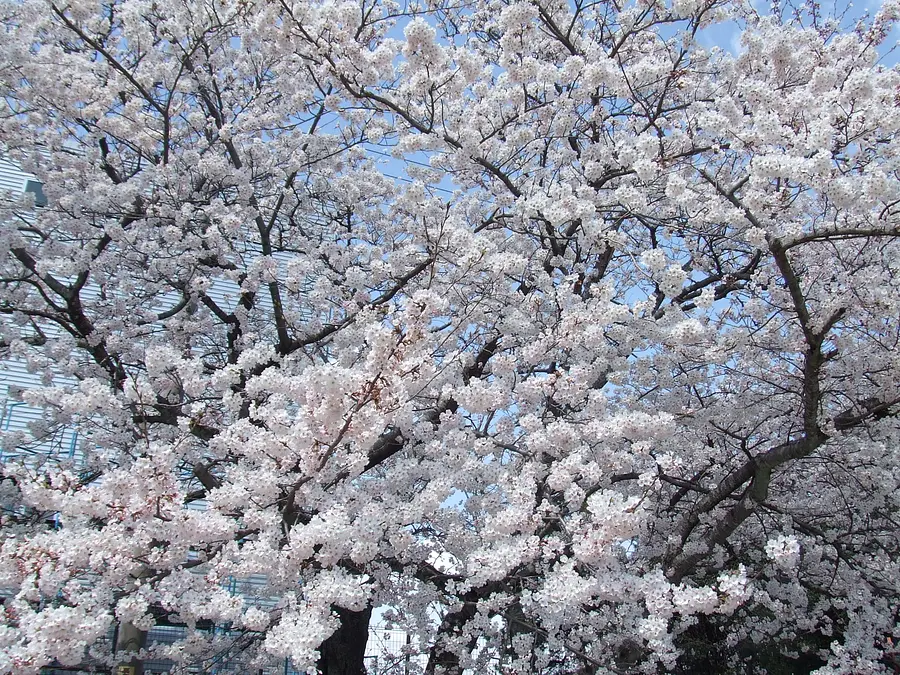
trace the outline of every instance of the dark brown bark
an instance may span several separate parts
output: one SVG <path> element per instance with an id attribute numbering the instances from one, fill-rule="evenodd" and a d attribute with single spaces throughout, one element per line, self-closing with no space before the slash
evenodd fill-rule
<path id="1" fill-rule="evenodd" d="M 444 639 L 451 638 L 457 634 L 465 624 L 476 615 L 475 604 L 468 604 L 457 611 L 448 613 L 444 618 L 438 630 L 438 641 L 431 651 L 425 671 L 426 675 L 461 675 L 462 671 L 457 653 L 445 647 Z"/>
<path id="2" fill-rule="evenodd" d="M 366 675 L 366 670 L 364 660 L 369 630 L 369 624 L 372 612 L 371 606 L 359 612 L 337 607 L 332 608 L 340 619 L 340 627 L 320 646 L 320 657 L 317 667 L 321 675 Z"/>
<path id="3" fill-rule="evenodd" d="M 461 675 L 463 671 L 460 665 L 458 654 L 448 647 L 447 642 L 460 634 L 466 624 L 474 618 L 477 612 L 477 602 L 480 598 L 485 597 L 495 590 L 496 584 L 490 584 L 489 586 L 467 592 L 462 597 L 464 603 L 460 608 L 445 615 L 438 629 L 436 642 L 431 650 L 425 671 L 425 675 Z M 470 641 L 468 648 L 475 649 L 474 641 Z"/>

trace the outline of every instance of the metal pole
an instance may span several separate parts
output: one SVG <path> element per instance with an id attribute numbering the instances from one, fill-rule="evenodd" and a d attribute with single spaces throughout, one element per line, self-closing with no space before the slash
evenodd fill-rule
<path id="1" fill-rule="evenodd" d="M 405 657 L 404 671 L 404 675 L 410 675 L 410 665 L 411 653 L 410 655 L 411 636 L 408 631 L 406 634 L 406 645 L 407 647 Z"/>
<path id="2" fill-rule="evenodd" d="M 130 623 L 121 623 L 118 627 L 115 649 L 115 653 L 124 652 L 136 652 L 143 648 L 146 644 L 147 632 L 139 629 Z M 116 675 L 143 675 L 144 669 L 142 660 L 137 658 L 132 658 L 126 661 L 124 658 L 118 664 L 116 670 Z"/>

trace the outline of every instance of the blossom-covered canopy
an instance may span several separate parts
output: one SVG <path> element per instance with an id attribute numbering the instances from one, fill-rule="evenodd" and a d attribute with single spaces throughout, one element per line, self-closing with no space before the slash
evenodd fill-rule
<path id="1" fill-rule="evenodd" d="M 761 13 L 740 1 L 466 0 L 399 4 L 391 0 L 6 0 L 0 3 L 0 152 L 42 182 L 46 206 L 8 194 L 0 206 L 0 343 L 5 366 L 32 374 L 9 394 L 44 414 L 29 429 L 3 435 L 0 565 L 0 672 L 35 673 L 43 666 L 169 659 L 176 673 L 223 658 L 240 660 L 248 672 L 285 657 L 299 670 L 359 674 L 371 609 L 385 605 L 427 658 L 427 673 L 723 672 L 736 667 L 855 674 L 897 669 L 900 340 L 900 72 L 879 57 L 899 10 L 893 0 L 859 23 L 822 16 L 816 4 Z M 186 626 L 175 644 L 146 642 L 146 631 L 161 623 Z M 52 439 L 65 428 L 79 433 L 76 454 L 61 453 Z M 709 46 L 726 29 L 741 32 L 732 52 Z M 234 593 L 232 581 L 255 579 L 254 593 Z M 136 638 L 113 654 L 109 634 Z"/>

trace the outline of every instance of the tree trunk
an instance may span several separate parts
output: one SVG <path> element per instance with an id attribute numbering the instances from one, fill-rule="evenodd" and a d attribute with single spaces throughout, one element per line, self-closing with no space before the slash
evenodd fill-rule
<path id="1" fill-rule="evenodd" d="M 366 671 L 364 660 L 372 608 L 368 607 L 362 611 L 356 612 L 342 608 L 335 607 L 334 611 L 338 614 L 340 621 L 340 627 L 320 646 L 320 658 L 318 664 L 318 668 L 321 675 L 365 675 Z"/>
<path id="2" fill-rule="evenodd" d="M 425 671 L 426 675 L 462 675 L 462 669 L 459 662 L 459 656 L 453 651 L 445 646 L 445 640 L 451 639 L 458 634 L 462 627 L 476 615 L 476 606 L 474 602 L 469 602 L 457 611 L 449 612 L 443 619 L 439 627 L 436 642 L 430 653 Z"/>

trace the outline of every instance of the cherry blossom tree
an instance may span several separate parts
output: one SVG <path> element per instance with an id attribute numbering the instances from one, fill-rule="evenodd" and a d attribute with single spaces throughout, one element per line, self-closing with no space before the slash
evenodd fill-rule
<path id="1" fill-rule="evenodd" d="M 0 341 L 6 361 L 26 364 L 37 382 L 16 395 L 45 414 L 30 434 L 5 434 L 0 586 L 6 594 L 0 630 L 0 671 L 32 674 L 48 663 L 174 661 L 176 671 L 238 653 L 250 670 L 287 657 L 300 671 L 359 675 L 372 608 L 386 606 L 428 655 L 427 673 L 756 672 L 780 662 L 791 672 L 895 672 L 898 667 L 900 314 L 900 70 L 881 65 L 879 53 L 900 12 L 894 1 L 855 24 L 824 18 L 815 5 L 759 13 L 748 4 L 723 0 L 519 2 L 472 0 L 401 5 L 391 0 L 69 0 L 7 0 L 0 4 L 0 142 L 3 154 L 42 180 L 47 206 L 10 197 L 0 208 Z M 186 625 L 185 640 L 129 651 L 157 621 Z M 41 439 L 75 427 L 81 441 L 76 459 L 58 457 Z M 724 22 L 742 32 L 736 54 L 703 45 Z M 230 592 L 230 579 L 265 579 L 256 596 Z M 134 640 L 113 655 L 105 638 L 114 627 Z"/>

